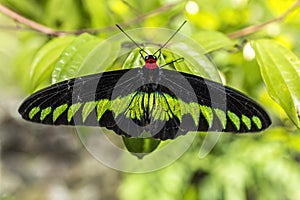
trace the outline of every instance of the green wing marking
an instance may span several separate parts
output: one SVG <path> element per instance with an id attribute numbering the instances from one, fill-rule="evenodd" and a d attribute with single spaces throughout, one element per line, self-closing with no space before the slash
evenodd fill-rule
<path id="1" fill-rule="evenodd" d="M 250 118 L 244 115 L 243 114 L 241 119 L 245 126 L 246 126 L 247 130 L 251 130 L 251 122 Z"/>
<path id="2" fill-rule="evenodd" d="M 167 112 L 169 111 L 167 102 L 166 101 L 164 97 L 163 99 L 163 94 L 155 93 L 154 94 L 155 98 L 154 107 L 153 105 L 152 115 L 154 120 L 159 120 L 163 121 L 167 119 L 166 116 L 168 115 Z"/>
<path id="3" fill-rule="evenodd" d="M 28 115 L 29 119 L 31 119 L 32 120 L 35 115 L 40 111 L 40 107 L 35 107 L 31 109 Z"/>
<path id="4" fill-rule="evenodd" d="M 146 108 L 149 104 L 149 95 L 150 94 L 146 93 L 142 96 L 144 97 L 143 100 L 143 107 Z"/>
<path id="5" fill-rule="evenodd" d="M 82 119 L 83 123 L 85 122 L 87 118 L 90 114 L 95 108 L 98 102 L 92 101 L 94 102 L 88 102 L 84 104 L 82 111 Z"/>
<path id="6" fill-rule="evenodd" d="M 213 123 L 213 115 L 212 108 L 207 106 L 201 105 L 200 104 L 200 108 L 201 112 L 205 118 L 208 124 L 209 128 L 211 128 Z"/>
<path id="7" fill-rule="evenodd" d="M 40 120 L 41 121 L 43 121 L 52 111 L 52 107 L 50 106 L 46 108 L 41 111 Z"/>
<path id="8" fill-rule="evenodd" d="M 227 114 L 229 118 L 235 126 L 235 127 L 239 132 L 240 128 L 240 118 L 234 113 L 230 111 L 227 111 Z"/>
<path id="9" fill-rule="evenodd" d="M 227 121 L 226 115 L 224 111 L 220 109 L 216 109 L 218 108 L 214 109 L 215 112 L 218 118 L 222 125 L 222 128 L 225 130 L 226 129 Z"/>
<path id="10" fill-rule="evenodd" d="M 188 108 L 188 112 L 186 113 L 189 113 L 192 117 L 193 120 L 196 126 L 197 125 L 199 124 L 199 115 L 200 113 L 198 107 L 199 109 L 199 104 L 192 102 L 186 107 Z"/>
<path id="11" fill-rule="evenodd" d="M 105 112 L 106 111 L 110 109 L 110 104 L 111 102 L 107 99 L 103 99 L 98 101 L 96 109 L 97 109 L 97 119 L 99 122 L 102 116 Z"/>
<path id="12" fill-rule="evenodd" d="M 78 102 L 79 103 L 73 104 L 71 105 L 68 110 L 67 115 L 67 121 L 70 123 L 76 112 L 78 111 L 82 104 Z"/>
<path id="13" fill-rule="evenodd" d="M 253 123 L 254 122 L 258 129 L 261 129 L 262 127 L 262 123 L 259 117 L 255 116 L 253 116 L 252 119 Z"/>
<path id="14" fill-rule="evenodd" d="M 68 104 L 64 104 L 56 108 L 55 109 L 53 112 L 53 122 L 55 122 L 60 115 L 68 108 Z"/>
<path id="15" fill-rule="evenodd" d="M 132 95 L 129 95 L 130 97 L 133 96 L 132 99 L 127 97 L 126 97 L 121 100 L 125 102 L 123 103 L 128 103 L 127 99 L 128 100 L 131 99 L 129 106 L 126 110 L 125 114 L 128 118 L 141 120 L 141 117 L 143 113 L 142 104 L 142 98 L 143 98 L 142 94 L 138 93 L 136 94 Z"/>
<path id="16" fill-rule="evenodd" d="M 154 103 L 154 93 L 150 93 L 149 96 L 148 105 L 148 109 L 151 110 L 152 110 Z"/>

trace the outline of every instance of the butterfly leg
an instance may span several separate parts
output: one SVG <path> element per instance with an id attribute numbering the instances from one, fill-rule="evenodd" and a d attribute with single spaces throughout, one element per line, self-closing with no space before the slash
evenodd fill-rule
<path id="1" fill-rule="evenodd" d="M 177 59 L 176 59 L 161 66 L 159 67 L 162 68 L 168 65 L 172 64 L 176 62 L 181 62 L 185 60 L 183 59 L 185 58 L 181 57 Z"/>

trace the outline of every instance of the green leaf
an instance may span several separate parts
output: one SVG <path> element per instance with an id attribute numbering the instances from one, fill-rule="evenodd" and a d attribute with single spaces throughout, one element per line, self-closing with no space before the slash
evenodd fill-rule
<path id="1" fill-rule="evenodd" d="M 224 34 L 220 32 L 214 31 L 202 31 L 197 33 L 192 36 L 196 41 L 200 43 L 203 48 L 204 48 L 206 53 L 207 53 L 220 49 L 224 48 L 233 47 L 234 46 L 234 42 Z"/>
<path id="2" fill-rule="evenodd" d="M 59 58 L 59 60 L 56 64 L 53 71 L 52 76 L 52 83 L 55 83 L 61 81 L 79 76 L 81 70 L 82 70 L 83 66 L 82 64 L 83 62 L 91 51 L 99 44 L 100 40 L 100 39 L 96 37 L 89 34 L 85 33 L 76 38 L 68 47 L 66 47 Z"/>
<path id="3" fill-rule="evenodd" d="M 256 56 L 261 72 L 263 79 L 266 85 L 268 91 L 270 95 L 285 111 L 289 117 L 298 128 L 300 128 L 300 61 L 298 57 L 289 50 L 274 41 L 265 39 L 253 41 L 252 40 L 251 44 L 256 54 Z"/>
<path id="4" fill-rule="evenodd" d="M 160 144 L 160 140 L 158 140 L 148 137 L 150 138 L 134 138 L 122 137 L 123 141 L 124 144 L 129 152 L 141 159 L 142 158 L 149 153 L 153 152 L 158 146 Z"/>
<path id="5" fill-rule="evenodd" d="M 39 87 L 43 87 L 49 84 L 50 84 L 50 80 L 51 74 L 58 59 L 64 49 L 69 43 L 73 41 L 74 37 L 75 36 L 64 36 L 66 37 L 62 37 L 56 38 L 52 40 L 45 45 L 39 50 L 35 56 L 35 58 L 33 61 L 29 76 L 31 81 L 30 89 L 31 93 Z"/>
<path id="6" fill-rule="evenodd" d="M 22 45 L 20 45 L 18 54 L 15 59 L 15 72 L 16 76 L 15 79 L 18 83 L 24 90 L 25 91 L 29 93 L 30 91 L 31 84 L 30 73 L 31 66 L 36 54 L 43 45 L 47 42 L 48 38 L 42 35 L 36 36 L 36 34 L 29 33 L 22 35 Z"/>
<path id="7" fill-rule="evenodd" d="M 49 0 L 47 1 L 46 2 L 46 8 L 44 12 L 44 19 L 45 23 L 51 27 L 56 27 L 63 30 L 72 29 L 78 29 L 78 27 L 80 27 L 82 19 L 80 11 L 80 3 L 79 5 L 76 1 L 70 0 Z"/>
<path id="8" fill-rule="evenodd" d="M 86 10 L 89 15 L 91 22 L 92 27 L 104 27 L 111 22 L 110 20 L 111 16 L 109 12 L 111 12 L 108 7 L 107 4 L 102 1 L 96 0 L 91 0 L 87 1 L 82 1 L 82 4 L 83 6 Z"/>
<path id="9" fill-rule="evenodd" d="M 114 62 L 115 62 L 119 55 L 119 52 L 121 47 L 119 42 L 112 42 L 108 40 L 106 40 L 93 47 L 95 48 L 91 49 L 91 51 L 87 52 L 86 56 L 82 61 L 81 66 L 76 66 L 80 69 L 78 72 L 77 76 L 81 76 L 94 73 L 99 73 L 104 71 L 108 71 L 112 70 L 112 66 Z M 121 69 L 121 65 L 119 67 L 115 69 Z"/>
<path id="10" fill-rule="evenodd" d="M 200 76 L 219 82 L 221 82 L 221 77 L 220 79 L 219 73 L 216 67 L 208 58 L 205 54 L 205 50 L 201 48 L 202 47 L 197 44 L 196 44 L 191 41 L 185 41 L 185 43 L 181 43 L 175 44 L 172 46 L 176 51 L 177 56 L 173 58 L 173 60 L 180 57 L 184 58 L 184 62 L 178 62 L 174 63 L 175 69 L 179 71 L 188 73 Z M 173 51 L 169 53 L 173 54 Z"/>

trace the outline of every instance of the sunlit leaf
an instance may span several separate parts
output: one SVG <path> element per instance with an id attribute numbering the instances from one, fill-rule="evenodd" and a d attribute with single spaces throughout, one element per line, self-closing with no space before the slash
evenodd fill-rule
<path id="1" fill-rule="evenodd" d="M 47 42 L 48 38 L 43 36 L 36 36 L 32 34 L 27 34 L 26 36 L 22 38 L 22 46 L 20 46 L 20 50 L 16 58 L 15 59 L 15 66 L 16 78 L 19 84 L 25 91 L 30 92 L 31 83 L 30 78 L 30 70 L 32 66 L 32 63 L 34 59 L 36 54 L 43 45 Z"/>
<path id="2" fill-rule="evenodd" d="M 98 73 L 106 71 L 110 71 L 114 62 L 115 62 L 119 55 L 120 48 L 121 48 L 119 43 L 110 42 L 106 40 L 96 45 L 92 41 L 93 45 L 93 48 L 88 52 L 86 52 L 86 57 L 84 57 L 80 66 L 77 66 L 79 69 L 77 76 L 81 76 L 94 73 Z M 120 65 L 118 69 L 120 69 Z"/>
<path id="3" fill-rule="evenodd" d="M 175 69 L 179 71 L 185 72 L 200 76 L 216 81 L 221 82 L 221 78 L 220 77 L 217 69 L 215 65 L 208 58 L 205 54 L 205 50 L 200 48 L 200 50 L 198 44 L 196 45 L 192 43 L 188 43 L 191 41 L 186 41 L 186 43 L 180 43 L 173 45 L 175 50 L 176 50 L 177 58 L 180 57 L 184 58 L 184 62 L 178 62 L 174 63 Z"/>
<path id="4" fill-rule="evenodd" d="M 63 0 L 65 1 L 57 0 L 49 0 L 47 1 L 46 2 L 46 9 L 44 14 L 45 16 L 45 22 L 52 27 L 57 27 L 61 29 L 73 29 L 79 26 L 82 20 L 82 17 L 80 17 L 80 12 L 79 8 L 80 4 L 79 5 L 76 1 L 70 0 Z"/>
<path id="5" fill-rule="evenodd" d="M 52 75 L 52 83 L 54 83 L 79 76 L 79 73 L 82 69 L 82 63 L 89 53 L 99 44 L 100 40 L 100 39 L 96 37 L 89 34 L 83 34 L 78 37 L 67 47 L 65 49 L 62 53 L 59 59 L 54 68 Z"/>
<path id="6" fill-rule="evenodd" d="M 86 10 L 87 10 L 91 20 L 91 23 L 92 27 L 101 27 L 106 26 L 109 21 L 111 16 L 109 15 L 108 14 L 109 11 L 107 6 L 104 2 L 97 0 L 91 0 L 87 1 L 83 1 L 82 3 Z"/>
<path id="7" fill-rule="evenodd" d="M 254 49 L 256 54 L 257 60 L 260 66 L 261 72 L 263 78 L 269 93 L 272 97 L 285 111 L 289 117 L 299 129 L 300 127 L 300 66 L 300 62 L 299 58 L 290 51 L 281 45 L 271 40 L 262 39 L 260 40 L 252 41 L 251 44 Z"/>
<path id="8" fill-rule="evenodd" d="M 41 87 L 51 83 L 50 80 L 51 74 L 56 63 L 64 48 L 72 42 L 75 36 L 65 36 L 67 37 L 62 37 L 56 38 L 52 40 L 45 45 L 38 51 L 32 64 L 32 66 L 30 72 L 30 78 L 31 82 L 30 91 L 33 92 L 37 87 Z"/>
<path id="9" fill-rule="evenodd" d="M 214 31 L 202 31 L 193 35 L 193 39 L 194 39 L 204 48 L 206 53 L 207 53 L 220 49 L 228 47 L 233 47 L 235 43 L 224 34 L 220 32 Z"/>

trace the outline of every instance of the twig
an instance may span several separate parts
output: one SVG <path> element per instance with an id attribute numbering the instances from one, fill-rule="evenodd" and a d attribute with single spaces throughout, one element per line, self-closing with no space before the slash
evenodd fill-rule
<path id="1" fill-rule="evenodd" d="M 11 18 L 20 23 L 28 26 L 34 30 L 45 34 L 56 36 L 60 36 L 70 34 L 80 34 L 86 32 L 93 34 L 115 30 L 115 26 L 109 26 L 102 28 L 92 28 L 87 29 L 73 30 L 61 31 L 53 29 L 43 25 L 24 17 L 9 9 L 1 4 L 0 5 L 0 12 L 1 12 Z M 145 14 L 140 15 L 130 21 L 119 23 L 122 27 L 125 27 L 135 23 L 139 22 L 148 17 L 158 14 L 175 6 L 179 4 L 180 0 L 175 2 L 166 4 L 160 7 Z"/>
<path id="2" fill-rule="evenodd" d="M 22 16 L 0 4 L 0 12 L 1 12 L 6 15 L 18 22 L 24 24 L 28 25 L 28 26 L 37 31 L 40 32 L 50 35 L 60 35 L 60 33 L 55 30 L 48 27 L 40 24 L 36 22 Z"/>
<path id="3" fill-rule="evenodd" d="M 236 38 L 248 35 L 254 33 L 268 25 L 272 23 L 283 21 L 291 12 L 298 8 L 299 8 L 300 4 L 300 0 L 297 0 L 292 6 L 281 15 L 278 17 L 271 20 L 265 22 L 261 24 L 257 25 L 250 26 L 235 32 L 231 33 L 230 32 L 227 36 L 230 38 Z"/>

